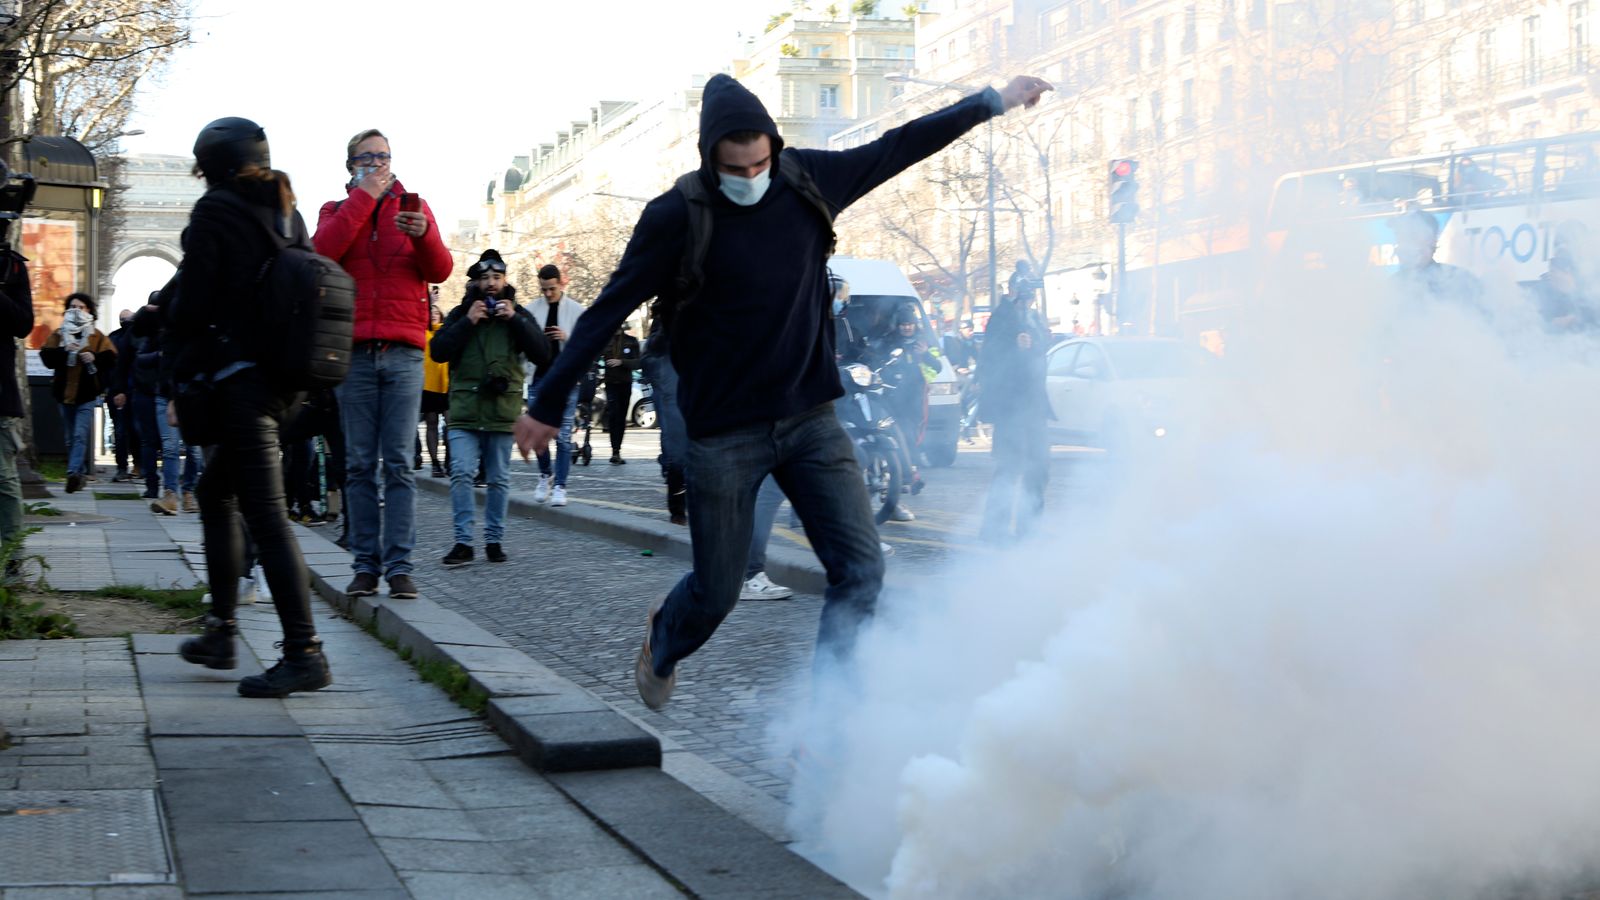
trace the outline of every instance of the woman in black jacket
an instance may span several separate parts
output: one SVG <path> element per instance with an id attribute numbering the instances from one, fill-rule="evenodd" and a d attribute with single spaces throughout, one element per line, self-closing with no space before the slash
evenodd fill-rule
<path id="1" fill-rule="evenodd" d="M 308 572 L 287 518 L 279 435 L 286 415 L 300 403 L 300 394 L 277 385 L 256 365 L 258 352 L 247 320 L 255 302 L 255 277 L 278 250 L 269 228 L 304 246 L 310 245 L 287 175 L 272 169 L 265 132 L 252 120 L 225 117 L 205 126 L 195 144 L 196 173 L 205 177 L 209 190 L 196 204 L 182 239 L 185 254 L 177 280 L 177 295 L 165 310 L 171 330 L 179 421 L 187 442 L 208 446 L 208 463 L 197 487 L 212 600 L 204 635 L 181 645 L 183 659 L 215 669 L 235 668 L 235 611 L 239 579 L 246 574 L 244 528 L 255 546 L 283 631 L 283 658 L 262 676 L 245 677 L 238 692 L 246 697 L 274 697 L 326 687 L 332 680 L 310 613 Z"/>

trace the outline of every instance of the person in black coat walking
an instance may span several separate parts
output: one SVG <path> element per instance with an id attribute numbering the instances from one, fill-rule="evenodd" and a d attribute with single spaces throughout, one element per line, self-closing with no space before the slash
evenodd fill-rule
<path id="1" fill-rule="evenodd" d="M 615 333 L 602 356 L 604 367 L 604 382 L 606 397 L 607 426 L 612 452 L 610 460 L 611 465 L 624 465 L 625 461 L 620 453 L 626 428 L 630 419 L 632 403 L 634 373 L 640 369 L 642 361 L 639 341 L 624 327 Z"/>
<path id="2" fill-rule="evenodd" d="M 1025 536 L 1042 509 L 1048 478 L 1049 448 L 1046 421 L 1051 415 L 1045 379 L 1045 359 L 1051 337 L 1045 318 L 1032 306 L 1032 289 L 1007 296 L 993 314 L 986 330 L 978 372 L 985 418 L 993 424 L 992 455 L 994 470 L 980 531 L 981 538 L 998 543 Z"/>
<path id="3" fill-rule="evenodd" d="M 195 205 L 182 239 L 185 255 L 179 271 L 177 299 L 165 311 L 172 334 L 179 420 L 187 442 L 210 446 L 209 459 L 197 487 L 212 600 L 203 636 L 184 642 L 179 649 L 184 660 L 216 669 L 234 669 L 238 586 L 245 569 L 245 530 L 257 551 L 283 631 L 283 657 L 264 674 L 241 679 L 238 693 L 248 697 L 275 697 L 327 687 L 332 677 L 311 617 L 308 570 L 289 526 L 280 453 L 280 431 L 287 415 L 300 404 L 301 394 L 276 384 L 255 362 L 273 348 L 257 348 L 249 323 L 257 273 L 279 250 L 264 224 L 306 249 L 311 245 L 287 175 L 271 168 L 265 130 L 246 118 L 224 118 L 206 125 L 195 143 L 196 167 L 209 188 Z"/>

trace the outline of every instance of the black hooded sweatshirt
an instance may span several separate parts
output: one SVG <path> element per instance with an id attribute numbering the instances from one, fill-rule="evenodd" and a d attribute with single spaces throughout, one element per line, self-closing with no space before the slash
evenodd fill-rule
<path id="1" fill-rule="evenodd" d="M 718 74 L 707 83 L 702 96 L 699 173 L 711 198 L 714 222 L 699 296 L 677 313 L 672 325 L 671 358 L 680 378 L 678 400 L 690 437 L 699 438 L 797 415 L 840 396 L 825 258 L 829 233 L 816 208 L 781 179 L 776 156 L 780 152 L 794 156 L 832 207 L 840 212 L 876 187 L 1001 111 L 1000 96 L 990 88 L 890 131 L 872 143 L 844 151 L 784 149 L 775 124 L 756 96 L 730 77 Z M 616 271 L 582 318 L 545 378 L 529 413 L 543 423 L 558 423 L 568 392 L 633 310 L 651 298 L 670 296 L 681 264 L 688 228 L 688 209 L 682 194 L 672 189 L 652 200 L 643 211 Z M 712 148 L 729 133 L 756 130 L 773 138 L 771 184 L 759 203 L 741 208 L 719 193 Z"/>

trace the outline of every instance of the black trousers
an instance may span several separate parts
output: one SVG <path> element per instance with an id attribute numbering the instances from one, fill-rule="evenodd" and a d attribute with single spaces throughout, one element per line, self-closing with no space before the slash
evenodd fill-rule
<path id="1" fill-rule="evenodd" d="M 995 418 L 991 453 L 994 469 L 980 532 L 985 539 L 996 540 L 1026 536 L 1041 513 L 1049 477 L 1050 443 L 1043 414 L 1002 416 Z"/>
<path id="2" fill-rule="evenodd" d="M 309 574 L 287 518 L 279 433 L 284 417 L 299 401 L 299 396 L 270 388 L 257 368 L 244 370 L 218 384 L 204 412 L 218 428 L 219 443 L 207 450 L 207 465 L 195 490 L 201 511 L 205 553 L 212 596 L 212 615 L 232 620 L 236 609 L 238 580 L 247 574 L 246 531 L 263 568 L 288 647 L 306 647 L 315 636 L 309 601 Z"/>
<path id="3" fill-rule="evenodd" d="M 628 423 L 633 390 L 631 380 L 617 384 L 606 382 L 606 400 L 607 426 L 613 455 L 620 455 L 624 434 Z"/>

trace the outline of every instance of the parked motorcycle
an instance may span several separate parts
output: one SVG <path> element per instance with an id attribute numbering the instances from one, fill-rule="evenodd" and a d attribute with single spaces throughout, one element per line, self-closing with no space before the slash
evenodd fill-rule
<path id="1" fill-rule="evenodd" d="M 901 461 L 904 455 L 894 418 L 885 399 L 885 393 L 894 389 L 881 378 L 881 369 L 875 370 L 858 363 L 840 367 L 841 382 L 847 394 L 836 402 L 837 415 L 854 445 L 870 497 L 877 508 L 874 514 L 875 522 L 881 525 L 894 515 L 906 476 Z M 890 362 L 902 352 L 897 350 L 890 356 Z"/>

